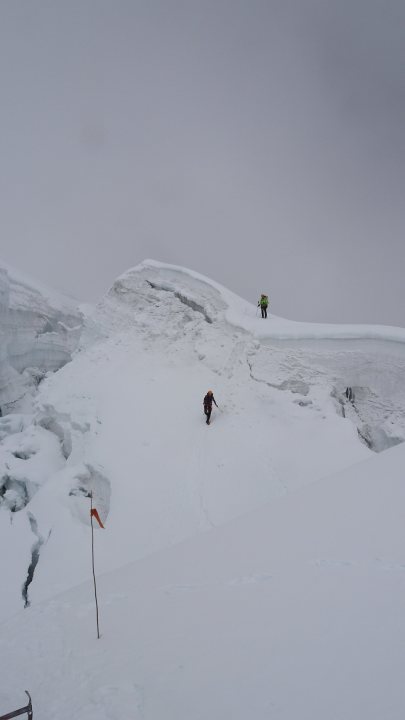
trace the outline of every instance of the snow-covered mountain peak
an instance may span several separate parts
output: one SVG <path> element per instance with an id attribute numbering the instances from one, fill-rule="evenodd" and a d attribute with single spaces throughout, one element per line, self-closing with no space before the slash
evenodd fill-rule
<path id="1" fill-rule="evenodd" d="M 131 315 L 130 311 L 127 315 L 125 309 L 145 308 L 145 302 L 150 302 L 151 290 L 172 295 L 195 311 L 202 313 L 208 323 L 226 321 L 240 330 L 244 330 L 257 339 L 290 340 L 318 340 L 337 339 L 378 340 L 390 342 L 405 343 L 405 328 L 364 324 L 337 324 L 298 322 L 280 317 L 271 312 L 272 302 L 271 287 L 269 291 L 270 301 L 269 323 L 258 322 L 260 313 L 256 305 L 247 301 L 215 281 L 190 269 L 149 259 L 128 270 L 116 279 L 106 296 L 99 305 L 102 309 L 108 303 L 111 311 L 113 306 L 125 315 L 125 322 Z M 162 313 L 169 299 L 161 294 Z M 121 301 L 117 307 L 116 301 Z"/>

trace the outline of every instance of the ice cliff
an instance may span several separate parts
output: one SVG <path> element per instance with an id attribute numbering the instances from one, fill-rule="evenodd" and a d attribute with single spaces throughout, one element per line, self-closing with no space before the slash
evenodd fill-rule
<path id="1" fill-rule="evenodd" d="M 0 263 L 0 406 L 5 413 L 26 406 L 26 398 L 30 395 L 30 391 L 48 371 L 55 371 L 64 365 L 70 358 L 79 341 L 83 320 L 82 314 L 76 304 L 71 300 L 31 282 L 20 274 Z"/>

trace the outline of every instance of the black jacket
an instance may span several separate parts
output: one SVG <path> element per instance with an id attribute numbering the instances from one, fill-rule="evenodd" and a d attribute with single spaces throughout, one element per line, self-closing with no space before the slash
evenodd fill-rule
<path id="1" fill-rule="evenodd" d="M 214 397 L 213 395 L 209 395 L 207 394 L 204 398 L 203 405 L 204 403 L 204 408 L 212 408 L 212 401 L 218 407 Z"/>

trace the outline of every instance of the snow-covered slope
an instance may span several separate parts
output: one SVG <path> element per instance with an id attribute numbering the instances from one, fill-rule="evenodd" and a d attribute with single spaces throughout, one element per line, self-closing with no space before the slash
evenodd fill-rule
<path id="1" fill-rule="evenodd" d="M 5 413 L 26 406 L 21 401 L 38 382 L 46 372 L 58 369 L 68 361 L 79 340 L 82 324 L 82 315 L 77 305 L 72 301 L 35 283 L 14 270 L 0 262 L 0 406 Z"/>
<path id="2" fill-rule="evenodd" d="M 383 450 L 405 440 L 405 329 L 362 326 L 312 326 L 269 316 L 267 321 L 257 318 L 256 308 L 210 280 L 185 269 L 148 261 L 120 276 L 85 325 L 80 348 L 71 361 L 39 385 L 33 415 L 11 414 L 0 420 L 0 543 L 10 551 L 0 559 L 4 588 L 0 600 L 0 617 L 7 618 L 28 602 L 56 626 L 52 608 L 66 607 L 66 617 L 74 618 L 87 588 L 60 601 L 37 605 L 89 577 L 89 491 L 93 490 L 95 502 L 107 529 L 97 533 L 97 573 L 115 571 L 114 580 L 103 579 L 106 594 L 112 581 L 123 604 L 122 617 L 127 618 L 133 597 L 124 580 L 127 576 L 138 594 L 138 578 L 168 572 L 166 585 L 176 585 L 176 572 L 195 572 L 193 556 L 203 572 L 232 560 L 235 576 L 249 578 L 234 587 L 256 585 L 260 602 L 262 584 L 248 579 L 267 572 L 249 568 L 248 555 L 288 564 L 301 545 L 292 523 L 306 497 L 320 503 L 320 515 L 309 516 L 317 528 L 316 541 L 330 548 L 330 508 L 322 520 L 329 490 L 333 499 L 343 483 L 341 502 L 350 507 L 350 478 L 357 479 L 357 468 L 370 468 L 380 489 L 383 467 L 396 474 L 403 457 L 403 446 L 377 456 L 371 450 Z M 145 667 L 138 665 L 140 679 L 103 688 L 101 704 L 106 704 L 105 717 L 132 717 L 120 703 L 127 695 L 129 703 L 143 702 L 138 692 L 150 670 L 152 681 L 147 692 L 157 696 L 154 675 L 160 668 L 144 646 Z M 187 678 L 189 700 L 182 709 L 165 684 L 161 695 L 171 718 L 208 716 L 189 711 L 194 684 Z M 169 591 L 168 609 L 151 599 L 151 612 L 180 613 L 175 632 L 181 635 L 183 604 Z M 206 596 L 209 611 L 201 632 L 216 646 L 215 594 Z M 212 387 L 218 404 L 210 428 L 204 424 L 202 397 Z M 80 714 L 71 704 L 68 711 L 85 720 L 103 711 L 83 689 L 88 708 Z M 90 653 L 100 671 L 88 685 L 95 688 L 109 671 L 97 648 Z M 316 564 L 305 578 L 307 593 L 316 594 L 319 573 Z M 218 714 L 210 711 L 208 717 L 237 717 L 231 697 Z M 150 700 L 143 717 L 162 718 L 161 709 Z M 72 699 L 77 675 L 62 664 Z M 365 487 L 364 470 L 354 497 L 354 514 Z M 299 603 L 300 586 L 294 584 L 292 568 L 288 587 Z M 25 610 L 24 625 L 37 622 L 37 615 Z M 268 679 L 265 671 L 257 689 L 261 699 Z M 269 534 L 260 539 L 254 531 L 269 523 Z M 280 611 L 287 597 L 283 593 L 273 600 Z M 231 582 L 223 597 L 232 604 L 234 598 Z M 145 557 L 132 571 L 118 569 Z M 250 604 L 243 619 L 238 614 L 238 622 L 249 623 Z M 195 663 L 179 636 L 179 648 L 183 646 L 193 668 Z M 52 705 L 54 715 L 64 717 L 61 706 Z M 249 716 L 269 717 L 258 707 Z M 236 647 L 249 634 L 235 634 Z M 298 681 L 298 666 L 294 666 L 292 688 Z M 397 494 L 387 498 L 396 512 Z M 296 717 L 288 704 L 288 712 L 275 717 Z M 260 620 L 251 642 L 263 631 Z M 346 399 L 345 388 L 350 387 L 355 399 Z M 141 608 L 148 605 L 147 582 Z M 288 620 L 278 642 L 285 643 Z M 259 653 L 254 673 L 258 673 L 263 656 Z M 282 532 L 285 521 L 293 544 Z M 64 644 L 63 628 L 54 631 Z M 344 473 L 333 480 L 323 480 L 337 472 Z M 341 572 L 332 563 L 333 579 Z M 55 684 L 63 683 L 55 668 Z M 254 694 L 253 674 L 247 682 Z M 86 637 L 79 622 L 78 637 Z M 221 557 L 222 537 L 227 551 Z M 263 599 L 268 602 L 266 579 Z M 105 602 L 115 604 L 114 593 Z M 236 682 L 232 674 L 223 682 Z M 208 685 L 217 687 L 210 675 Z M 234 521 L 250 512 L 246 520 Z"/>
<path id="3" fill-rule="evenodd" d="M 177 294 L 178 298 L 194 309 L 204 313 L 208 322 L 227 320 L 230 324 L 248 331 L 252 335 L 263 339 L 268 338 L 286 340 L 336 339 L 378 340 L 405 343 L 405 328 L 388 326 L 360 324 L 336 324 L 297 322 L 271 315 L 271 323 L 257 323 L 258 310 L 245 300 L 218 283 L 200 274 L 180 266 L 165 264 L 152 260 L 145 260 L 143 263 L 123 274 L 112 287 L 115 292 L 125 294 L 132 291 L 146 280 L 156 289 Z"/>
<path id="4" fill-rule="evenodd" d="M 405 545 L 405 484 L 403 478 L 404 444 L 267 505 L 253 513 L 99 579 L 102 640 L 96 640 L 92 585 L 88 583 L 17 616 L 2 628 L 1 656 L 2 698 L 4 710 L 22 697 L 21 688 L 30 687 L 36 714 L 44 720 L 79 718 L 83 720 L 151 720 L 187 718 L 278 720 L 359 720 L 402 720 L 405 707 L 404 613 L 405 569 L 403 549 Z"/>

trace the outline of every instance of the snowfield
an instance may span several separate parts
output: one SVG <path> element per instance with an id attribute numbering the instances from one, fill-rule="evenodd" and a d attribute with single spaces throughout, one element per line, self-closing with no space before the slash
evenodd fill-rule
<path id="1" fill-rule="evenodd" d="M 47 312 L 77 335 L 59 369 L 41 381 L 27 406 L 0 419 L 0 523 L 2 591 L 0 597 L 0 715 L 24 704 L 23 689 L 31 690 L 35 717 L 88 720 L 95 718 L 213 718 L 348 719 L 404 717 L 404 544 L 405 329 L 367 326 L 310 325 L 277 318 L 258 319 L 255 307 L 208 279 L 184 268 L 147 261 L 121 276 L 85 323 L 80 342 L 73 312 L 60 321 L 60 302 Z M 99 582 L 102 640 L 96 640 L 90 562 L 89 491 L 107 529 L 96 531 L 96 566 Z M 211 426 L 205 426 L 201 399 L 211 387 L 218 403 Z M 27 348 L 28 321 L 21 332 L 34 375 L 45 355 Z M 14 307 L 25 304 L 15 289 Z M 15 325 L 14 340 L 18 346 L 20 325 Z M 14 353 L 8 352 L 4 361 L 9 367 Z"/>
<path id="2" fill-rule="evenodd" d="M 401 720 L 405 704 L 404 667 L 405 624 L 402 604 L 405 588 L 404 538 L 405 485 L 403 479 L 405 449 L 403 445 L 264 506 L 250 514 L 100 578 L 102 639 L 95 639 L 94 609 L 90 582 L 19 614 L 2 629 L 2 676 L 4 708 L 16 702 L 25 686 L 32 690 L 37 715 L 45 720 L 128 718 L 209 718 L 302 719 L 322 718 L 355 720 L 359 718 Z"/>

